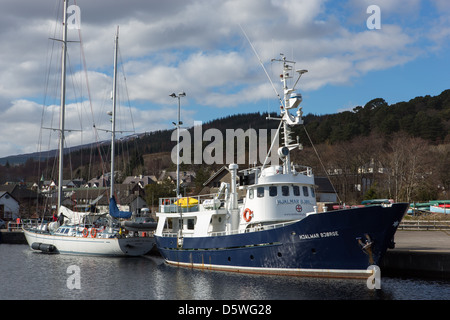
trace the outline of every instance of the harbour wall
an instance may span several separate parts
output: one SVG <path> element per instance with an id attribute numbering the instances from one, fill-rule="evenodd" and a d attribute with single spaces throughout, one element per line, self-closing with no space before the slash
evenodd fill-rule
<path id="1" fill-rule="evenodd" d="M 391 276 L 409 276 L 425 278 L 450 279 L 450 253 L 446 252 L 426 252 L 394 250 L 388 250 L 380 265 L 382 275 Z"/>
<path id="2" fill-rule="evenodd" d="M 395 245 L 395 249 L 388 249 L 380 265 L 382 274 L 386 275 L 409 276 L 426 277 L 446 279 L 450 279 L 450 232 L 447 230 L 431 230 L 426 231 L 422 230 L 398 230 L 394 236 Z"/>
<path id="3" fill-rule="evenodd" d="M 3 244 L 27 244 L 25 236 L 23 232 L 21 231 L 7 231 L 1 230 L 0 235 L 0 245 Z"/>

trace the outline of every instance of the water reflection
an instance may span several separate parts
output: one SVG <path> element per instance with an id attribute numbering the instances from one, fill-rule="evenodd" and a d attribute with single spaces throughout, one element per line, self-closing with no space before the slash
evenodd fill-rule
<path id="1" fill-rule="evenodd" d="M 183 268 L 168 265 L 159 257 L 131 258 L 111 258 L 44 254 L 31 251 L 27 246 L 1 244 L 0 249 L 0 274 L 7 275 L 2 277 L 0 299 L 56 299 L 93 300 L 97 299 L 114 300 L 121 299 L 184 300 L 325 300 L 357 299 L 362 300 L 431 299 L 450 299 L 450 281 L 434 281 L 418 279 L 406 279 L 382 277 L 381 290 L 371 290 L 367 288 L 365 280 L 329 279 L 252 275 Z M 68 275 L 67 268 L 72 265 L 77 265 L 80 269 L 80 277 L 81 289 L 68 289 L 67 284 Z"/>

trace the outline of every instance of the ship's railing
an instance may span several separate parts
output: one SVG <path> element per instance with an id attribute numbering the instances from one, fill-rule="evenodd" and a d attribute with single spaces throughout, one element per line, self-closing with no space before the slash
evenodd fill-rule
<path id="1" fill-rule="evenodd" d="M 308 176 L 312 176 L 313 172 L 311 167 L 299 165 L 295 165 L 293 166 L 297 173 L 302 174 Z"/>
<path id="2" fill-rule="evenodd" d="M 192 212 L 203 210 L 216 210 L 220 208 L 224 203 L 219 200 L 215 198 L 216 194 L 208 194 L 204 195 L 201 195 L 182 197 L 179 198 L 175 197 L 159 198 L 159 212 L 165 213 Z"/>
<path id="3" fill-rule="evenodd" d="M 19 219 L 16 221 L 9 221 L 7 224 L 7 230 L 8 232 L 12 232 L 23 231 L 23 228 L 37 228 L 41 223 L 39 220 L 35 219 Z"/>
<path id="4" fill-rule="evenodd" d="M 19 232 L 23 231 L 22 226 L 23 228 L 23 224 L 22 223 L 10 222 L 12 221 L 8 222 L 7 229 L 8 232 Z"/>
<path id="5" fill-rule="evenodd" d="M 237 234 L 254 232 L 274 229 L 286 226 L 291 224 L 297 221 L 297 220 L 293 221 L 290 221 L 281 223 L 266 225 L 261 225 L 250 228 L 248 228 L 241 230 L 240 229 L 231 231 L 232 232 L 226 231 L 214 232 L 210 232 L 209 235 L 214 236 L 220 236 Z"/>
<path id="6" fill-rule="evenodd" d="M 403 220 L 400 224 L 398 228 L 398 229 L 403 230 L 449 230 L 450 228 L 450 221 L 429 220 Z"/>
<path id="7" fill-rule="evenodd" d="M 308 176 L 312 176 L 313 172 L 312 167 L 305 166 L 301 165 L 293 165 L 292 168 L 298 174 L 300 174 Z M 239 172 L 241 172 L 245 174 L 249 174 L 255 172 L 261 173 L 263 169 L 262 165 L 249 168 L 240 170 Z M 281 174 L 282 170 L 282 166 L 278 166 L 279 167 L 279 171 Z M 265 169 L 271 166 L 265 166 L 264 169 Z"/>
<path id="8" fill-rule="evenodd" d="M 210 232 L 209 231 L 208 236 L 214 237 L 212 236 L 220 236 L 233 235 L 247 233 L 274 229 L 282 227 L 289 225 L 298 221 L 299 220 L 293 220 L 295 221 L 290 221 L 281 223 L 266 225 L 255 226 L 255 227 L 243 229 L 239 229 L 231 231 Z M 178 233 L 168 232 L 163 232 L 162 235 L 164 237 L 176 237 Z"/>

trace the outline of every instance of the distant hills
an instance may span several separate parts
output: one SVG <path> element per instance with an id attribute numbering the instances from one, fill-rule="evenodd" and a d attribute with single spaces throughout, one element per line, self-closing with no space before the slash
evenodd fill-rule
<path id="1" fill-rule="evenodd" d="M 18 165 L 24 164 L 26 162 L 31 159 L 35 161 L 43 160 L 54 157 L 58 155 L 58 150 L 50 150 L 46 151 L 15 155 L 8 156 L 6 157 L 0 158 L 0 165 L 4 166 L 8 164 L 13 166 Z M 65 154 L 76 151 L 84 149 L 91 148 L 94 143 L 90 143 L 92 144 L 87 144 L 73 147 L 69 149 L 65 149 Z"/>
<path id="2" fill-rule="evenodd" d="M 353 110 L 332 114 L 320 115 L 308 114 L 304 116 L 305 126 L 314 144 L 334 144 L 351 140 L 359 136 L 368 136 L 372 134 L 387 137 L 397 132 L 405 132 L 408 136 L 421 138 L 433 144 L 450 143 L 450 89 L 436 96 L 417 97 L 407 102 L 401 102 L 389 105 L 383 98 L 372 99 L 363 106 L 357 106 Z M 151 154 L 171 152 L 176 143 L 170 140 L 173 130 L 160 130 L 128 137 L 127 148 L 116 148 L 118 158 L 127 156 L 128 164 L 123 165 L 130 174 L 140 166 L 144 166 L 143 156 Z M 209 128 L 219 129 L 224 135 L 226 129 L 268 129 L 277 128 L 279 122 L 266 119 L 267 113 L 248 113 L 232 115 L 211 121 L 203 124 L 203 133 Z M 0 158 L 0 184 L 7 179 L 21 178 L 9 168 L 22 167 L 18 171 L 23 179 L 27 176 L 31 166 L 36 167 L 36 162 L 53 158 L 58 153 L 54 150 L 45 152 L 17 155 Z M 93 151 L 93 144 L 83 145 L 70 149 L 72 159 L 70 164 L 74 172 L 82 172 L 81 168 L 87 165 L 85 161 L 99 159 L 100 155 L 94 152 L 108 152 L 108 142 L 104 142 L 102 146 L 103 151 Z M 303 144 L 308 144 L 308 139 L 303 127 L 295 127 L 293 131 L 293 137 L 298 136 Z M 89 149 L 93 156 L 83 158 L 79 155 L 85 149 Z"/>

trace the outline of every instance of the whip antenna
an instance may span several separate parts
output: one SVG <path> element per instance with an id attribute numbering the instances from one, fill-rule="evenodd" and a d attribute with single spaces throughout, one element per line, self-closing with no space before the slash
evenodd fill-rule
<path id="1" fill-rule="evenodd" d="M 274 91 L 277 96 L 279 100 L 281 105 L 284 106 L 283 102 L 274 85 L 266 69 L 257 52 L 246 33 L 241 25 L 242 24 L 238 24 L 243 33 L 250 45 L 264 71 L 270 82 Z"/>

